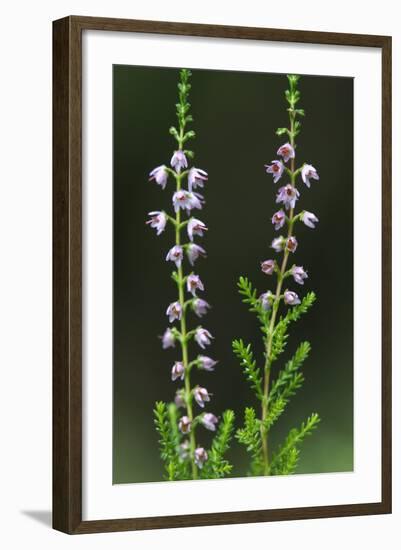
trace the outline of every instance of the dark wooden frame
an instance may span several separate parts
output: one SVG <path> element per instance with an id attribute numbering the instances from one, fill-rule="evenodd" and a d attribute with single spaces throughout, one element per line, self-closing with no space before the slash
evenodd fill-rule
<path id="1" fill-rule="evenodd" d="M 71 534 L 274 521 L 391 513 L 391 136 L 391 37 L 381 36 L 193 24 L 71 16 L 53 22 L 53 361 L 53 528 Z M 82 319 L 81 233 L 82 229 L 81 203 L 81 77 L 82 31 L 86 29 L 193 36 L 275 41 L 380 48 L 382 52 L 382 212 L 383 216 L 382 261 L 382 492 L 381 502 L 360 504 L 216 513 L 161 517 L 82 521 L 82 357 L 81 353 Z"/>

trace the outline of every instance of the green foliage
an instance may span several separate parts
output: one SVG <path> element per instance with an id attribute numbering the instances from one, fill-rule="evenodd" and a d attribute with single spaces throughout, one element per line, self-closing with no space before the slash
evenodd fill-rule
<path id="1" fill-rule="evenodd" d="M 289 309 L 285 318 L 289 322 L 298 320 L 301 315 L 306 313 L 316 300 L 316 294 L 312 291 L 307 293 L 305 297 L 302 299 L 301 303 Z"/>
<path id="2" fill-rule="evenodd" d="M 283 397 L 279 396 L 274 400 L 270 402 L 266 418 L 262 422 L 265 433 L 269 433 L 268 432 L 272 426 L 281 415 L 283 413 L 288 402 L 288 400 Z"/>
<path id="3" fill-rule="evenodd" d="M 313 413 L 306 421 L 302 423 L 300 429 L 293 428 L 289 433 L 283 444 L 273 456 L 270 466 L 270 475 L 286 475 L 294 472 L 297 465 L 299 453 L 298 447 L 304 440 L 308 436 L 316 429 L 320 421 L 320 417 L 317 413 Z"/>
<path id="4" fill-rule="evenodd" d="M 310 292 L 302 299 L 301 303 L 289 309 L 284 317 L 281 316 L 273 332 L 272 347 L 270 358 L 270 364 L 278 358 L 278 357 L 285 349 L 288 337 L 287 331 L 290 323 L 299 319 L 301 315 L 306 313 L 316 300 L 316 296 L 314 292 Z"/>
<path id="5" fill-rule="evenodd" d="M 288 128 L 280 127 L 282 128 L 277 128 L 276 133 L 276 135 L 280 136 L 285 134 L 289 134 L 289 132 Z"/>
<path id="6" fill-rule="evenodd" d="M 288 80 L 290 89 L 285 91 L 285 96 L 288 102 L 292 107 L 298 102 L 300 98 L 300 93 L 298 89 L 297 91 L 297 84 L 299 80 L 300 77 L 297 75 L 287 75 Z"/>
<path id="7" fill-rule="evenodd" d="M 260 475 L 263 473 L 262 452 L 262 446 L 260 426 L 261 426 L 260 420 L 256 418 L 256 413 L 253 407 L 248 407 L 245 409 L 244 420 L 244 427 L 237 430 L 236 436 L 239 442 L 245 445 L 248 452 L 251 454 L 252 458 L 250 470 L 250 475 Z"/>
<path id="8" fill-rule="evenodd" d="M 265 310 L 262 305 L 261 301 L 257 295 L 257 290 L 252 284 L 247 277 L 241 276 L 237 284 L 238 286 L 239 292 L 243 297 L 242 301 L 249 306 L 249 311 L 256 313 L 259 320 L 264 327 L 267 327 L 270 317 L 270 311 Z"/>
<path id="9" fill-rule="evenodd" d="M 232 341 L 233 350 L 236 356 L 240 359 L 240 363 L 243 367 L 247 379 L 254 390 L 257 397 L 261 400 L 263 399 L 262 380 L 262 376 L 260 370 L 256 365 L 256 361 L 253 354 L 250 343 L 246 347 L 242 339 Z"/>
<path id="10" fill-rule="evenodd" d="M 286 459 L 282 461 L 280 472 L 275 475 L 289 475 L 294 473 L 297 467 L 299 459 L 300 452 L 297 447 L 293 447 L 287 452 Z"/>
<path id="11" fill-rule="evenodd" d="M 159 435 L 159 444 L 161 457 L 164 462 L 167 475 L 167 479 L 172 480 L 176 479 L 176 465 L 177 460 L 175 443 L 171 433 L 171 429 L 169 415 L 166 403 L 159 401 L 155 404 L 154 414 L 156 430 Z"/>
<path id="12" fill-rule="evenodd" d="M 179 129 L 173 126 L 169 128 L 169 133 L 174 136 L 177 141 L 180 148 L 190 139 L 195 138 L 195 132 L 192 130 L 185 132 L 185 128 L 187 124 L 193 121 L 193 117 L 189 113 L 190 108 L 191 106 L 188 100 L 191 85 L 189 81 L 192 72 L 186 69 L 182 69 L 180 72 L 180 80 L 177 85 L 178 89 L 178 103 L 176 103 L 176 114 L 177 116 Z M 185 153 L 188 157 L 193 158 L 194 152 L 185 150 Z"/>
<path id="13" fill-rule="evenodd" d="M 276 326 L 273 333 L 271 350 L 269 359 L 269 363 L 272 364 L 285 349 L 287 343 L 288 335 L 287 333 L 288 323 L 280 319 Z"/>
<path id="14" fill-rule="evenodd" d="M 270 391 L 269 398 L 269 404 L 280 398 L 286 400 L 291 396 L 295 394 L 296 390 L 301 386 L 304 380 L 304 375 L 298 371 L 308 356 L 311 348 L 309 342 L 305 341 L 300 344 L 292 358 L 288 361 L 283 369 L 279 373 Z"/>
<path id="15" fill-rule="evenodd" d="M 278 297 L 282 287 L 282 281 L 291 274 L 291 269 L 283 273 L 276 265 L 274 270 L 278 273 L 276 295 L 270 293 L 272 306 L 269 312 L 265 310 L 256 290 L 247 277 L 240 277 L 238 287 L 242 300 L 257 317 L 263 334 L 264 354 L 264 369 L 258 368 L 250 344 L 246 345 L 241 339 L 234 340 L 232 345 L 234 353 L 240 361 L 247 379 L 261 404 L 261 415 L 258 419 L 255 410 L 251 407 L 246 408 L 245 413 L 244 426 L 236 432 L 236 436 L 239 442 L 245 445 L 251 456 L 251 475 L 285 475 L 293 473 L 296 469 L 300 454 L 299 447 L 307 435 L 313 432 L 321 419 L 314 413 L 297 429 L 292 429 L 284 442 L 269 460 L 268 445 L 268 435 L 272 427 L 283 413 L 290 399 L 303 384 L 304 378 L 301 368 L 310 351 L 310 342 L 301 342 L 294 355 L 277 374 L 269 389 L 269 383 L 273 364 L 285 350 L 288 341 L 290 324 L 308 311 L 316 299 L 314 292 L 309 292 L 298 305 L 289 307 L 280 317 L 276 318 L 282 297 Z M 301 96 L 298 86 L 299 75 L 287 75 L 289 87 L 285 92 L 289 122 L 288 127 L 278 127 L 275 135 L 287 137 L 290 144 L 296 148 L 295 137 L 300 133 L 301 123 L 297 118 L 305 116 L 305 111 L 298 106 Z M 295 162 L 291 162 L 285 169 L 293 185 L 303 168 L 295 169 Z M 289 230 L 302 217 L 302 213 L 294 216 L 292 212 L 288 220 Z M 280 269 L 285 270 L 286 260 Z"/>
<path id="16" fill-rule="evenodd" d="M 178 454 L 178 447 L 182 438 L 177 426 L 177 409 L 174 403 L 168 404 L 160 401 L 155 404 L 154 414 L 156 430 L 159 435 L 159 440 L 160 454 L 164 464 L 166 472 L 165 479 L 171 480 L 188 479 L 188 465 L 181 461 Z"/>
<path id="17" fill-rule="evenodd" d="M 217 433 L 213 440 L 210 451 L 208 453 L 208 459 L 200 473 L 202 478 L 208 479 L 221 478 L 229 474 L 232 469 L 232 465 L 223 457 L 229 448 L 229 447 L 234 427 L 235 416 L 233 410 L 226 410 L 223 414 Z"/>

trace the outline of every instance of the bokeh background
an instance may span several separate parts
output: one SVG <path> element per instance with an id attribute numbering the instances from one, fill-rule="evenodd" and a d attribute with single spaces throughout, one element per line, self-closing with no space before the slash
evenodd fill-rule
<path id="1" fill-rule="evenodd" d="M 163 475 L 152 412 L 155 400 L 171 401 L 178 386 L 170 381 L 170 368 L 177 357 L 174 350 L 163 351 L 158 337 L 167 327 L 166 306 L 176 297 L 176 288 L 170 277 L 171 267 L 163 260 L 172 243 L 171 229 L 158 237 L 145 224 L 149 210 L 171 209 L 172 180 L 164 192 L 148 180 L 148 172 L 157 165 L 169 162 L 175 143 L 167 130 L 175 121 L 177 69 L 113 66 L 114 196 L 114 372 L 113 395 L 114 404 L 113 483 L 161 481 Z M 260 272 L 259 262 L 274 255 L 269 246 L 275 233 L 269 220 L 275 209 L 275 194 L 277 187 L 262 166 L 276 157 L 275 152 L 283 140 L 275 135 L 276 128 L 288 124 L 283 92 L 287 85 L 286 75 L 200 70 L 193 70 L 191 99 L 196 139 L 190 143 L 196 154 L 194 165 L 210 173 L 205 194 L 207 203 L 199 216 L 210 229 L 201 244 L 208 250 L 208 260 L 197 260 L 196 269 L 206 286 L 205 297 L 214 307 L 202 322 L 216 338 L 207 353 L 219 360 L 215 373 L 196 373 L 196 380 L 214 394 L 209 410 L 219 415 L 227 408 L 233 408 L 240 426 L 245 406 L 255 403 L 255 399 L 231 350 L 231 341 L 238 336 L 252 343 L 260 358 L 262 353 L 259 329 L 255 318 L 242 303 L 236 289 L 239 275 L 248 275 L 260 291 L 268 290 L 271 279 Z M 294 260 L 308 270 L 310 276 L 303 288 L 291 282 L 288 286 L 302 295 L 309 290 L 317 292 L 318 300 L 306 316 L 291 326 L 289 342 L 281 364 L 294 352 L 300 341 L 307 339 L 312 343 L 312 352 L 304 367 L 306 380 L 271 433 L 272 448 L 281 442 L 289 430 L 315 411 L 323 418 L 318 430 L 303 443 L 298 473 L 315 473 L 349 471 L 353 469 L 353 79 L 304 75 L 298 84 L 302 95 L 300 105 L 306 112 L 297 148 L 297 161 L 313 163 L 321 177 L 309 190 L 302 185 L 299 206 L 315 213 L 321 221 L 314 231 L 298 224 L 296 232 L 299 244 Z M 235 466 L 233 476 L 244 476 L 247 469 L 248 457 L 243 447 L 234 442 L 228 456 Z M 210 434 L 200 430 L 203 444 L 207 445 Z"/>

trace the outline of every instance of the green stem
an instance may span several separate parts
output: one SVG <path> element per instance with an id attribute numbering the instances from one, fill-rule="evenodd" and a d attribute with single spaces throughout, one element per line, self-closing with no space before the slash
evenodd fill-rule
<path id="1" fill-rule="evenodd" d="M 190 441 L 191 466 L 192 470 L 192 478 L 197 480 L 198 476 L 197 467 L 194 461 L 194 455 L 196 447 L 196 443 L 193 422 L 192 395 L 190 379 L 190 373 L 188 355 L 187 328 L 186 327 L 186 314 L 184 290 L 185 284 L 182 263 L 178 269 L 177 285 L 178 287 L 179 302 L 182 310 L 180 325 L 181 337 L 182 359 L 184 370 L 185 399 L 187 411 L 187 415 L 191 423 L 191 430 L 189 435 Z M 181 212 L 180 208 L 176 214 L 176 245 L 181 246 Z M 182 174 L 176 174 L 177 192 L 181 189 Z"/>
<path id="2" fill-rule="evenodd" d="M 289 251 L 285 248 L 283 258 L 277 278 L 277 284 L 272 307 L 272 314 L 270 320 L 268 331 L 268 337 L 266 342 L 265 351 L 264 380 L 261 419 L 262 417 L 261 431 L 263 463 L 263 471 L 264 475 L 269 475 L 269 457 L 268 430 L 264 427 L 263 423 L 266 419 L 268 414 L 268 406 L 269 390 L 271 367 L 271 355 L 274 330 L 280 303 L 282 286 L 287 266 L 289 255 Z M 289 116 L 290 120 L 290 142 L 291 146 L 295 147 L 294 129 L 295 114 L 290 112 Z M 287 239 L 292 236 L 294 223 L 294 208 L 291 208 L 288 220 L 288 226 Z M 295 186 L 295 182 L 298 171 L 295 171 L 295 161 L 292 157 L 290 173 L 291 185 Z"/>

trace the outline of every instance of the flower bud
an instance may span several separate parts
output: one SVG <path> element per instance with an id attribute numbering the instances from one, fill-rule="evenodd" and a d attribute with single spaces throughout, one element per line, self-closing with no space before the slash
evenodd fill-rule
<path id="1" fill-rule="evenodd" d="M 312 165 L 308 164 L 304 164 L 301 171 L 302 180 L 309 189 L 310 185 L 310 179 L 312 179 L 319 180 L 319 176 L 316 170 Z"/>
<path id="2" fill-rule="evenodd" d="M 179 421 L 178 426 L 181 433 L 185 434 L 190 433 L 191 429 L 191 422 L 188 416 L 183 416 Z"/>
<path id="3" fill-rule="evenodd" d="M 266 171 L 266 173 L 270 173 L 273 174 L 273 179 L 274 183 L 278 183 L 277 182 L 281 177 L 283 173 L 284 169 L 284 165 L 281 161 L 277 160 L 273 160 L 270 165 L 265 165 Z"/>
<path id="4" fill-rule="evenodd" d="M 170 163 L 171 165 L 177 173 L 180 173 L 183 168 L 187 168 L 188 164 L 187 159 L 183 151 L 182 150 L 178 150 L 176 151 L 175 151 L 171 159 Z"/>
<path id="5" fill-rule="evenodd" d="M 289 144 L 288 142 L 283 145 L 277 150 L 277 154 L 282 157 L 285 163 L 291 158 L 295 158 L 295 151 L 293 147 L 290 143 Z"/>
<path id="6" fill-rule="evenodd" d="M 208 455 L 205 449 L 201 447 L 200 447 L 196 449 L 195 448 L 194 456 L 194 460 L 196 465 L 201 469 L 202 469 L 204 462 L 206 462 L 208 458 Z"/>
<path id="7" fill-rule="evenodd" d="M 177 319 L 178 320 L 180 320 L 182 315 L 182 309 L 180 304 L 177 300 L 177 302 L 171 303 L 168 307 L 166 313 L 166 314 L 169 318 L 169 321 L 172 322 Z"/>
<path id="8" fill-rule="evenodd" d="M 284 301 L 287 305 L 291 305 L 292 306 L 300 304 L 301 302 L 298 296 L 295 292 L 287 290 L 284 293 Z"/>
<path id="9" fill-rule="evenodd" d="M 185 375 L 185 370 L 184 366 L 182 362 L 175 362 L 174 366 L 172 368 L 171 373 L 171 377 L 172 381 L 176 381 L 178 379 L 183 380 Z"/>
<path id="10" fill-rule="evenodd" d="M 157 232 L 158 237 L 165 229 L 167 221 L 167 217 L 165 213 L 166 212 L 158 211 L 153 211 L 148 214 L 152 218 L 145 223 L 150 225 L 151 228 L 156 228 Z"/>
<path id="11" fill-rule="evenodd" d="M 168 177 L 168 173 L 165 165 L 160 165 L 151 171 L 149 175 L 149 181 L 154 181 L 164 189 L 165 189 L 167 183 Z"/>
<path id="12" fill-rule="evenodd" d="M 210 413 L 206 413 L 202 415 L 201 421 L 202 423 L 205 428 L 211 431 L 215 431 L 216 429 L 216 424 L 218 423 L 218 419 L 217 418 L 214 414 Z"/>
<path id="13" fill-rule="evenodd" d="M 200 327 L 196 329 L 195 335 L 195 339 L 199 346 L 203 349 L 205 349 L 205 346 L 211 344 L 211 339 L 213 338 L 210 332 L 207 330 L 201 327 Z"/>
<path id="14" fill-rule="evenodd" d="M 274 272 L 276 265 L 276 264 L 275 260 L 270 259 L 262 262 L 261 263 L 261 268 L 262 272 L 268 275 L 272 275 Z"/>

